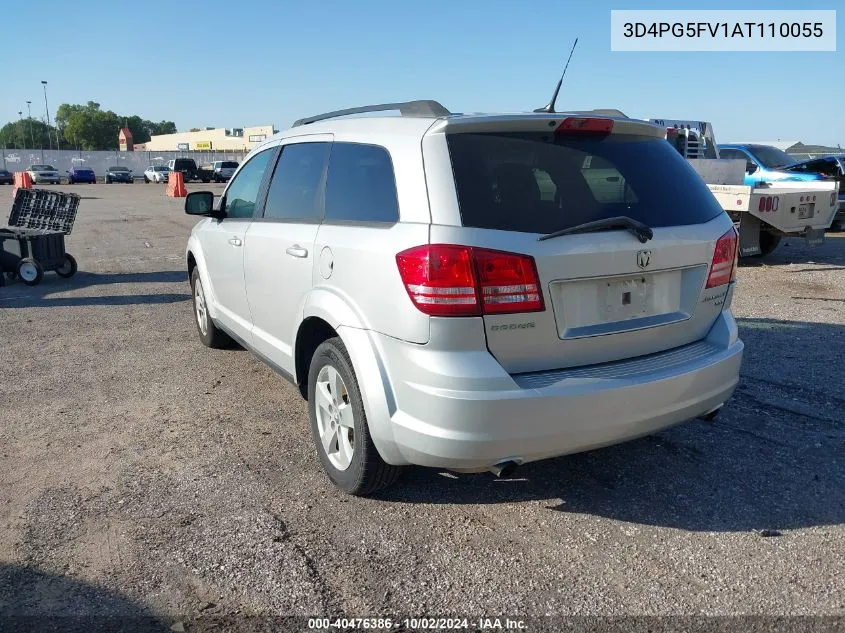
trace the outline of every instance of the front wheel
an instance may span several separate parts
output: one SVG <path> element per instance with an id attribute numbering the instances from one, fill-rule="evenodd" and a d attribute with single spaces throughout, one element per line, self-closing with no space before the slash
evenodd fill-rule
<path id="1" fill-rule="evenodd" d="M 312 358 L 308 379 L 308 403 L 312 434 L 322 466 L 333 483 L 342 490 L 353 495 L 366 496 L 393 483 L 401 473 L 401 468 L 387 464 L 381 457 L 371 438 L 359 386 L 347 351 L 340 338 L 336 337 L 324 342 L 318 347 Z"/>
<path id="2" fill-rule="evenodd" d="M 27 286 L 34 286 L 39 284 L 43 278 L 44 272 L 42 267 L 34 258 L 23 258 L 18 262 L 17 271 L 17 275 Z"/>
<path id="3" fill-rule="evenodd" d="M 78 266 L 74 257 L 67 253 L 64 255 L 64 261 L 62 265 L 55 270 L 56 274 L 64 278 L 70 278 L 77 272 Z"/>
<path id="4" fill-rule="evenodd" d="M 201 342 L 207 347 L 218 349 L 228 347 L 231 343 L 231 338 L 224 332 L 216 327 L 208 311 L 206 299 L 202 282 L 197 268 L 194 268 L 191 275 L 191 284 L 192 290 L 195 321 Z"/>

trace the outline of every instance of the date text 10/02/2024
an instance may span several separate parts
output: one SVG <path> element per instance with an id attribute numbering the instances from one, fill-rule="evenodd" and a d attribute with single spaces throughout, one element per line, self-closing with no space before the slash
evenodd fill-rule
<path id="1" fill-rule="evenodd" d="M 349 629 L 374 630 L 388 630 L 392 629 L 409 630 L 475 630 L 490 631 L 513 630 L 525 630 L 527 626 L 523 620 L 507 618 L 492 617 L 470 618 L 437 618 L 424 617 L 420 618 L 308 618 L 308 628 L 316 630 Z"/>

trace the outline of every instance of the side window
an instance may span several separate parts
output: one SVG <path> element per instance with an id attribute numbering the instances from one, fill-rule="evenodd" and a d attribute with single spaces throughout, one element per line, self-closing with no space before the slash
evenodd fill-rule
<path id="1" fill-rule="evenodd" d="M 225 210 L 227 218 L 248 218 L 252 217 L 262 181 L 270 159 L 274 151 L 274 147 L 263 151 L 253 157 L 249 161 L 233 180 L 226 191 Z"/>
<path id="2" fill-rule="evenodd" d="M 288 144 L 283 147 L 274 171 L 266 200 L 264 214 L 264 219 L 319 221 L 321 216 L 319 201 L 320 187 L 330 150 L 331 144 L 326 142 Z"/>
<path id="3" fill-rule="evenodd" d="M 325 207 L 326 211 L 325 216 L 326 221 L 351 221 L 396 223 L 399 218 L 398 202 L 393 165 L 389 154 L 385 148 L 379 146 L 349 143 L 335 142 L 332 146 L 327 178 Z"/>
<path id="4" fill-rule="evenodd" d="M 745 154 L 738 150 L 730 148 L 720 150 L 720 158 L 725 159 L 747 159 L 747 156 Z"/>

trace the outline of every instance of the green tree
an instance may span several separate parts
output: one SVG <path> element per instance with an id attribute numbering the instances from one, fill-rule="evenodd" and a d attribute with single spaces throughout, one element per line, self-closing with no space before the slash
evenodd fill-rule
<path id="1" fill-rule="evenodd" d="M 56 121 L 62 135 L 71 146 L 87 150 L 109 150 L 118 148 L 118 136 L 120 128 L 126 126 L 131 130 L 135 144 L 150 141 L 150 135 L 176 133 L 176 125 L 170 121 L 155 122 L 144 119 L 137 115 L 120 115 L 112 111 L 103 111 L 98 102 L 90 101 L 85 104 L 62 104 L 57 111 Z"/>
<path id="2" fill-rule="evenodd" d="M 0 146 L 31 149 L 54 146 L 56 142 L 56 128 L 34 118 L 12 121 L 0 128 Z"/>

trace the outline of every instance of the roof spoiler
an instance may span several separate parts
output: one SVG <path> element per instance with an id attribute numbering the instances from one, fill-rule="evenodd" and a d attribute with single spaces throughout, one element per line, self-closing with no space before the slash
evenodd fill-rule
<path id="1" fill-rule="evenodd" d="M 582 111 L 578 111 L 566 112 L 566 114 L 592 115 L 609 116 L 625 118 L 630 118 L 619 110 L 615 109 L 592 109 L 594 110 Z"/>

